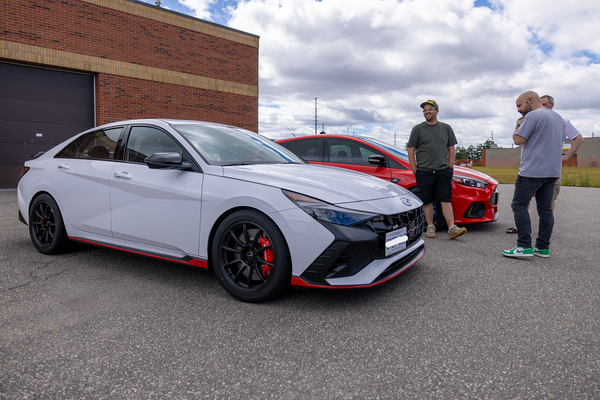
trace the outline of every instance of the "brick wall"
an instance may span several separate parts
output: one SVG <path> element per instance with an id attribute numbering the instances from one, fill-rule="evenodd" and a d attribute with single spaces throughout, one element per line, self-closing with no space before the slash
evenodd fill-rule
<path id="1" fill-rule="evenodd" d="M 97 104 L 97 125 L 110 122 L 136 118 L 172 118 L 198 120 L 222 123 L 237 126 L 257 132 L 257 120 L 258 98 L 171 84 L 154 82 L 105 74 L 99 74 L 96 82 Z"/>
<path id="2" fill-rule="evenodd" d="M 0 59 L 17 62 L 96 73 L 97 125 L 122 119 L 161 117 L 196 119 L 226 123 L 258 131 L 258 37 L 185 16 L 139 2 L 124 0 L 0 0 L 2 11 L 0 15 Z"/>

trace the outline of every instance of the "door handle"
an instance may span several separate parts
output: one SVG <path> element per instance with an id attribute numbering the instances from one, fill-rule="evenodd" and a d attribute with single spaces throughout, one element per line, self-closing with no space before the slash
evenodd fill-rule
<path id="1" fill-rule="evenodd" d="M 59 164 L 58 163 L 57 168 L 62 169 L 68 169 L 66 170 L 70 169 L 69 165 L 67 164 Z"/>
<path id="2" fill-rule="evenodd" d="M 113 174 L 115 178 L 121 178 L 128 179 L 132 179 L 132 177 L 126 172 L 116 172 Z"/>

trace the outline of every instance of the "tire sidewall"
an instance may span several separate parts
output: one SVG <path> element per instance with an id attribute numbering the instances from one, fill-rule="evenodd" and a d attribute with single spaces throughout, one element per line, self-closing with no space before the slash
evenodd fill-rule
<path id="1" fill-rule="evenodd" d="M 35 248 L 40 252 L 44 254 L 56 254 L 64 251 L 67 247 L 69 241 L 64 224 L 61 212 L 55 200 L 49 194 L 41 194 L 32 202 L 29 211 L 29 229 L 30 237 Z M 52 209 L 55 219 L 55 236 L 51 244 L 46 245 L 39 242 L 34 234 L 32 222 L 35 218 L 34 210 L 42 203 L 47 203 Z"/>
<path id="2" fill-rule="evenodd" d="M 251 210 L 245 210 L 243 211 L 238 211 L 225 218 L 216 231 L 212 246 L 213 269 L 219 281 L 226 291 L 239 300 L 247 302 L 262 302 L 281 295 L 291 285 L 291 262 L 288 248 L 283 235 L 273 221 L 261 213 Z M 231 282 L 223 266 L 221 248 L 228 232 L 232 227 L 244 222 L 249 222 L 256 225 L 265 231 L 269 237 L 275 254 L 275 266 L 267 284 L 261 288 L 255 291 L 249 290 L 236 286 L 235 283 Z"/>

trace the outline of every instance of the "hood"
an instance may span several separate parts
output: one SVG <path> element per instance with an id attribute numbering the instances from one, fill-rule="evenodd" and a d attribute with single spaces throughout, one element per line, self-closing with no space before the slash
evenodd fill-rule
<path id="1" fill-rule="evenodd" d="M 337 205 L 405 196 L 411 196 L 409 192 L 397 185 L 366 174 L 340 168 L 310 164 L 272 164 L 264 165 L 230 166 L 223 167 L 223 175 L 227 177 L 277 187 L 316 198 Z"/>
<path id="2" fill-rule="evenodd" d="M 454 166 L 454 174 L 470 178 L 473 178 L 485 181 L 486 182 L 499 183 L 495 179 L 488 175 L 484 173 L 468 168 L 458 166 Z"/>

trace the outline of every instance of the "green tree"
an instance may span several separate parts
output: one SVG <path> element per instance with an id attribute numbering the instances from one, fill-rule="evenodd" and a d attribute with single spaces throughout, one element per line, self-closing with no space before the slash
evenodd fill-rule
<path id="1" fill-rule="evenodd" d="M 487 139 L 485 142 L 476 146 L 476 158 L 474 159 L 481 159 L 482 151 L 482 149 L 489 149 L 494 143 L 491 139 Z"/>
<path id="2" fill-rule="evenodd" d="M 490 148 L 494 143 L 491 139 L 487 139 L 484 143 L 477 144 L 476 146 L 470 145 L 467 147 L 460 146 L 456 146 L 455 151 L 456 149 L 456 159 L 467 159 L 480 160 L 482 154 L 481 150 Z"/>
<path id="3" fill-rule="evenodd" d="M 456 146 L 455 151 L 456 156 L 454 157 L 457 159 L 468 159 L 468 152 L 466 148 L 462 146 Z"/>

